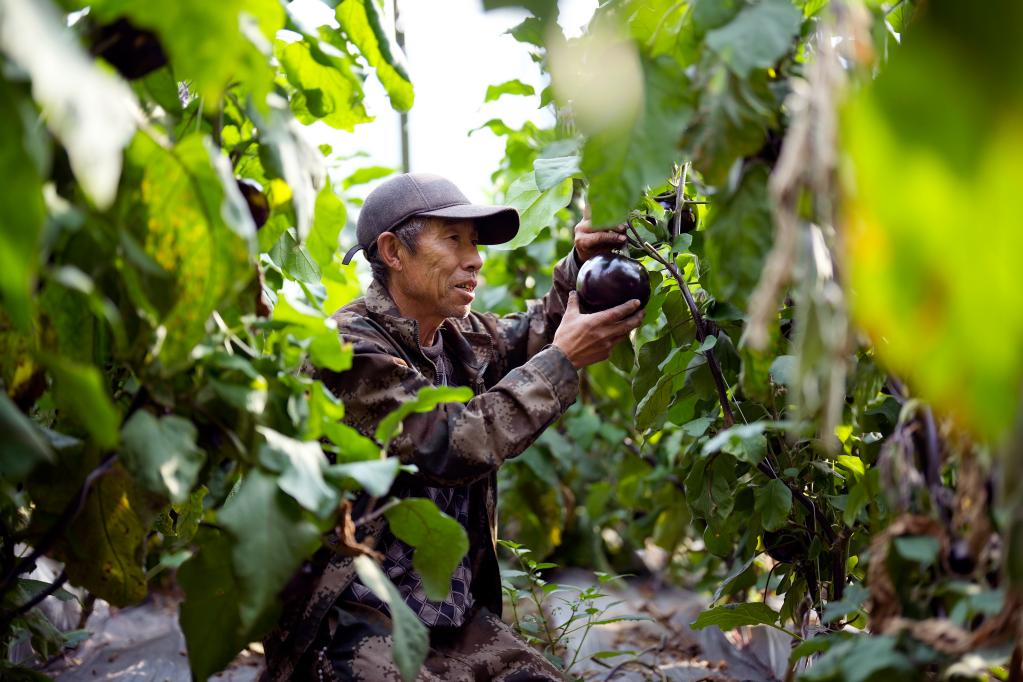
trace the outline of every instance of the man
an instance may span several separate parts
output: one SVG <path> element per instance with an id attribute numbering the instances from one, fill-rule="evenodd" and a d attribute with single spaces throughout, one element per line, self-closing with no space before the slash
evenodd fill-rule
<path id="1" fill-rule="evenodd" d="M 558 680 L 559 672 L 500 621 L 501 593 L 496 551 L 496 471 L 504 461 L 522 452 L 576 400 L 579 368 L 606 359 L 614 345 L 642 322 L 638 300 L 592 315 L 579 314 L 574 286 L 579 266 L 589 258 L 625 243 L 624 229 L 592 230 L 586 218 L 576 226 L 573 252 L 555 266 L 552 290 L 526 312 L 503 317 L 470 312 L 482 262 L 477 245 L 503 243 L 515 237 L 519 214 L 510 207 L 472 205 L 451 182 L 433 175 L 400 175 L 378 186 L 367 198 L 357 222 L 357 246 L 345 256 L 346 264 L 359 248 L 365 251 L 374 276 L 365 296 L 334 314 L 342 340 L 354 346 L 353 368 L 340 374 L 324 372 L 318 376 L 345 403 L 345 422 L 370 437 L 381 419 L 426 386 L 437 385 L 471 386 L 476 396 L 466 404 L 448 403 L 426 413 L 409 415 L 387 453 L 417 467 L 417 474 L 400 476 L 390 492 L 397 497 L 427 497 L 467 529 L 470 550 L 454 571 L 449 595 L 442 603 L 428 600 L 411 562 L 412 549 L 389 533 L 383 516 L 368 514 L 369 497 L 363 495 L 354 506 L 353 517 L 371 519 L 360 524 L 358 539 L 372 545 L 383 557 L 382 565 L 408 605 L 431 630 L 431 646 L 420 680 Z M 267 641 L 267 679 L 329 679 L 396 680 L 387 608 L 356 578 L 351 559 L 322 550 L 285 592 L 286 610 L 279 628 Z"/>

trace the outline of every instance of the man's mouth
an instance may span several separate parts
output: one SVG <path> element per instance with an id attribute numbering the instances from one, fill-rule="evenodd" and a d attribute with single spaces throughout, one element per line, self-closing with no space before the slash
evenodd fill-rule
<path id="1" fill-rule="evenodd" d="M 465 283 L 456 284 L 455 288 L 461 289 L 470 293 L 472 293 L 476 287 L 476 282 L 463 282 Z"/>

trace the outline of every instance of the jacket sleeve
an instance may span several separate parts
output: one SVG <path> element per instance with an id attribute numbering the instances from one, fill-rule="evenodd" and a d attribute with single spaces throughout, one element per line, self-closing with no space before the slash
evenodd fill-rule
<path id="1" fill-rule="evenodd" d="M 486 331 L 495 339 L 497 364 L 492 368 L 498 377 L 523 364 L 551 343 L 567 307 L 569 293 L 574 290 L 580 265 L 574 250 L 559 262 L 552 272 L 552 287 L 542 299 L 530 301 L 526 311 L 499 317 L 490 313 L 475 316 L 477 323 L 482 323 Z"/>
<path id="2" fill-rule="evenodd" d="M 573 403 L 578 391 L 578 373 L 561 350 L 553 346 L 535 354 L 529 361 L 509 372 L 494 385 L 465 404 L 455 403 L 442 404 L 430 412 L 413 414 L 405 418 L 401 433 L 389 445 L 389 456 L 398 456 L 403 463 L 417 465 L 420 476 L 433 486 L 465 485 L 491 473 L 506 460 L 521 453 L 556 419 Z M 344 420 L 364 435 L 372 437 L 380 420 L 403 403 L 414 398 L 419 389 L 432 385 L 426 377 L 395 354 L 392 347 L 362 321 L 349 319 L 342 330 L 342 338 L 354 345 L 353 366 L 343 374 L 321 374 L 327 386 L 344 401 L 346 412 Z"/>

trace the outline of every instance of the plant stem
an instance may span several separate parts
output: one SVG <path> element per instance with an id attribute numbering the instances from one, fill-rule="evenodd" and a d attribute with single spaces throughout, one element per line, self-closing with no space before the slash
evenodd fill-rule
<path id="1" fill-rule="evenodd" d="M 38 558 L 44 555 L 77 517 L 84 506 L 88 493 L 97 480 L 104 475 L 114 466 L 118 458 L 117 453 L 106 456 L 88 475 L 75 496 L 65 507 L 57 521 L 46 532 L 34 547 L 31 553 L 17 563 L 4 577 L 3 581 L 0 585 L 0 602 L 16 583 L 18 575 L 32 570 Z"/>
<path id="2" fill-rule="evenodd" d="M 650 256 L 664 267 L 677 283 L 684 297 L 692 315 L 696 329 L 697 338 L 702 343 L 708 334 L 707 328 L 703 318 L 684 278 L 673 261 L 665 258 L 648 242 L 642 239 L 630 222 L 629 227 L 633 232 L 638 243 Z M 736 422 L 732 413 L 722 370 L 712 348 L 704 353 L 713 378 L 723 413 L 725 426 L 730 427 Z"/>
<path id="3" fill-rule="evenodd" d="M 26 613 L 45 599 L 50 596 L 64 585 L 68 578 L 65 570 L 60 573 L 54 582 L 30 599 L 25 603 L 0 617 L 0 632 L 4 631 L 9 624 L 16 618 Z"/>

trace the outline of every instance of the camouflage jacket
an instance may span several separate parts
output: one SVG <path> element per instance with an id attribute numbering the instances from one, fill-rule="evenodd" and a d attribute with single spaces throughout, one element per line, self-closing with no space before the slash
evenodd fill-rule
<path id="1" fill-rule="evenodd" d="M 466 404 L 446 403 L 427 413 L 412 414 L 404 419 L 402 432 L 389 445 L 389 454 L 418 467 L 417 475 L 401 477 L 395 484 L 416 497 L 416 486 L 470 486 L 470 554 L 473 577 L 471 591 L 477 603 L 500 615 L 501 593 L 496 551 L 496 471 L 504 461 L 520 454 L 576 400 L 579 374 L 561 350 L 549 345 L 561 320 L 579 269 L 573 252 L 557 264 L 553 274 L 553 287 L 541 301 L 531 301 L 526 312 L 499 317 L 489 313 L 470 313 L 466 319 L 449 318 L 442 324 L 446 351 L 454 368 L 451 384 L 472 386 L 476 396 Z M 342 373 L 319 371 L 318 378 L 345 403 L 344 422 L 371 438 L 380 420 L 423 388 L 434 384 L 436 368 L 421 350 L 417 321 L 402 317 L 385 288 L 374 281 L 365 296 L 345 306 L 334 315 L 342 340 L 354 346 L 352 368 Z M 339 595 L 356 576 L 352 560 L 325 548 L 305 564 L 282 596 L 286 605 L 277 629 L 266 638 L 267 671 L 263 680 L 290 680 Z M 359 527 L 358 539 L 378 540 L 384 527 L 383 517 Z"/>

